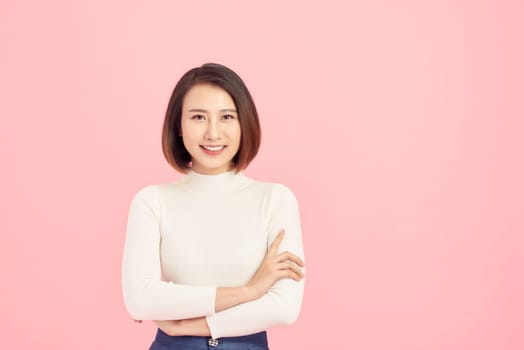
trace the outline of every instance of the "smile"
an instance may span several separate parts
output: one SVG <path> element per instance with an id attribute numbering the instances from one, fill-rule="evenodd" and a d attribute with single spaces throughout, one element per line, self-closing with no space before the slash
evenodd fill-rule
<path id="1" fill-rule="evenodd" d="M 210 151 L 215 152 L 222 150 L 225 146 L 224 145 L 218 146 L 210 146 L 202 145 L 201 147 L 205 149 L 206 150 Z"/>
<path id="2" fill-rule="evenodd" d="M 212 156 L 216 156 L 222 153 L 226 146 L 225 145 L 215 146 L 204 145 L 200 145 L 204 153 L 205 153 Z"/>

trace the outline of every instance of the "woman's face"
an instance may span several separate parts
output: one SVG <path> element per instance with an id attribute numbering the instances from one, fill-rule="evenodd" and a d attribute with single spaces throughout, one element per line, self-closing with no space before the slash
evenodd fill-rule
<path id="1" fill-rule="evenodd" d="M 220 87 L 208 84 L 199 84 L 192 87 L 185 95 L 182 106 L 181 126 L 183 142 L 192 159 L 192 169 L 196 172 L 209 175 L 217 174 L 231 170 L 233 166 L 233 158 L 239 150 L 241 131 L 235 104 L 230 95 Z"/>

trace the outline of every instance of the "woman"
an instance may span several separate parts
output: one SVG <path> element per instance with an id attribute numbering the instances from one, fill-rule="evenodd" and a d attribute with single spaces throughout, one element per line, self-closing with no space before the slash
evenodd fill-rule
<path id="1" fill-rule="evenodd" d="M 226 347 L 230 349 L 268 349 L 265 329 L 294 322 L 300 310 L 304 286 L 302 241 L 297 202 L 292 192 L 283 185 L 253 181 L 241 172 L 256 155 L 260 142 L 260 128 L 256 108 L 248 90 L 238 75 L 227 67 L 216 64 L 205 64 L 186 73 L 177 84 L 170 99 L 164 123 L 162 138 L 163 152 L 168 162 L 185 176 L 173 183 L 147 186 L 137 193 L 131 203 L 123 258 L 122 277 L 125 306 L 135 320 L 154 320 L 159 328 L 151 349 L 202 349 Z"/>

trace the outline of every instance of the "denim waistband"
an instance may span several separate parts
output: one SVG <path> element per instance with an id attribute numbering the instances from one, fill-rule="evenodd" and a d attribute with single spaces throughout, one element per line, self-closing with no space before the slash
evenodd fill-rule
<path id="1" fill-rule="evenodd" d="M 264 349 L 268 347 L 267 334 L 265 331 L 253 334 L 243 336 L 218 338 L 214 340 L 209 337 L 193 336 L 169 336 L 159 328 L 156 335 L 155 341 L 164 345 L 178 346 L 182 349 L 186 348 L 197 349 L 203 348 L 204 349 L 212 349 L 216 347 L 218 349 L 223 348 L 224 345 L 229 344 L 233 345 L 234 344 L 260 347 Z"/>

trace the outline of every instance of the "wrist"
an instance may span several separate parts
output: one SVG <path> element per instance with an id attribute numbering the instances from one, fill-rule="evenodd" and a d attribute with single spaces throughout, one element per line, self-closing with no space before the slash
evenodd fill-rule
<path id="1" fill-rule="evenodd" d="M 256 287 L 248 284 L 249 285 L 244 286 L 244 292 L 248 301 L 252 301 L 258 299 L 260 296 L 258 291 Z"/>

